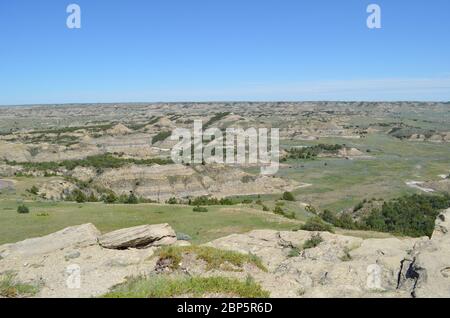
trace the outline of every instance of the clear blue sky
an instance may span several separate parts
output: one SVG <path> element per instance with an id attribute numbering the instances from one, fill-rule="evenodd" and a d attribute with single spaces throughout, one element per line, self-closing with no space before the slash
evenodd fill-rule
<path id="1" fill-rule="evenodd" d="M 0 104 L 144 101 L 278 100 L 450 100 L 450 1 L 446 0 L 341 0 L 122 0 L 48 0 L 32 1 L 20 0 L 8 1 L 0 1 Z M 366 26 L 366 6 L 371 3 L 378 3 L 382 9 L 382 30 L 369 30 Z M 71 3 L 78 3 L 82 10 L 82 27 L 79 31 L 66 28 L 66 7 Z"/>

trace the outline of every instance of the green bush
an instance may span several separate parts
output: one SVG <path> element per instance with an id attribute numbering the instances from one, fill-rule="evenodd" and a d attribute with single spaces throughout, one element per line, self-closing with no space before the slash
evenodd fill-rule
<path id="1" fill-rule="evenodd" d="M 36 187 L 38 186 L 33 185 L 29 191 L 31 194 L 38 195 L 39 191 L 40 190 Z"/>
<path id="2" fill-rule="evenodd" d="M 197 212 L 204 213 L 208 212 L 208 209 L 204 207 L 203 207 L 198 206 L 193 208 L 193 212 Z"/>
<path id="3" fill-rule="evenodd" d="M 170 199 L 165 202 L 168 204 L 173 205 L 178 204 L 178 202 L 176 198 L 175 197 L 171 197 Z"/>
<path id="4" fill-rule="evenodd" d="M 336 224 L 338 219 L 336 215 L 331 211 L 326 209 L 326 211 L 325 209 L 321 215 L 322 220 L 323 220 L 328 223 L 332 224 Z"/>
<path id="5" fill-rule="evenodd" d="M 435 227 L 435 221 L 441 210 L 446 209 L 450 207 L 450 194 L 442 196 L 420 195 L 416 194 L 411 196 L 406 196 L 396 199 L 384 203 L 381 209 L 375 209 L 366 217 L 362 221 L 362 226 L 370 230 L 395 233 L 399 233 L 414 237 L 428 236 L 431 237 Z"/>
<path id="6" fill-rule="evenodd" d="M 113 193 L 112 192 L 106 195 L 104 195 L 103 200 L 105 203 L 110 204 L 116 203 L 118 200 L 117 196 Z"/>
<path id="7" fill-rule="evenodd" d="M 133 194 L 135 193 L 130 193 L 130 194 L 127 199 L 126 198 L 125 204 L 138 204 L 139 202 L 138 198 Z"/>
<path id="8" fill-rule="evenodd" d="M 17 209 L 17 212 L 20 214 L 26 214 L 30 213 L 30 211 L 28 207 L 23 204 L 21 205 L 19 205 Z"/>
<path id="9" fill-rule="evenodd" d="M 216 199 L 218 198 L 212 198 L 205 196 L 201 196 L 189 201 L 189 205 L 196 206 L 205 206 L 224 205 L 234 205 L 235 203 L 234 201 L 228 198 Z"/>
<path id="10" fill-rule="evenodd" d="M 306 223 L 301 227 L 302 230 L 309 231 L 325 232 L 329 232 L 332 233 L 333 229 L 331 225 L 327 223 L 326 223 L 319 217 L 313 217 L 309 219 L 308 219 Z"/>
<path id="11" fill-rule="evenodd" d="M 294 195 L 290 192 L 284 192 L 282 198 L 283 200 L 288 201 L 295 201 L 295 199 Z"/>
<path id="12" fill-rule="evenodd" d="M 295 219 L 296 217 L 294 212 L 287 212 L 283 210 L 280 206 L 276 206 L 273 211 L 275 214 L 283 216 L 290 219 Z"/>
<path id="13" fill-rule="evenodd" d="M 326 210 L 321 215 L 324 220 L 338 227 L 354 230 L 355 229 L 376 231 L 407 235 L 413 237 L 431 236 L 435 227 L 435 221 L 441 210 L 450 208 L 450 194 L 440 195 L 436 195 L 415 194 L 413 195 L 405 196 L 384 202 L 381 208 L 376 208 L 371 211 L 363 218 L 356 223 L 350 213 L 343 213 L 338 217 L 331 212 Z M 361 202 L 352 210 L 356 211 L 361 207 Z M 383 201 L 381 198 L 376 201 Z"/>
<path id="14" fill-rule="evenodd" d="M 87 198 L 85 194 L 81 191 L 77 189 L 78 190 L 74 190 L 73 196 L 75 201 L 78 203 L 83 203 L 87 201 Z"/>
<path id="15" fill-rule="evenodd" d="M 320 234 L 315 234 L 311 236 L 311 238 L 306 241 L 305 242 L 303 245 L 303 249 L 309 249 L 317 247 L 317 246 L 323 242 L 323 239 Z"/>

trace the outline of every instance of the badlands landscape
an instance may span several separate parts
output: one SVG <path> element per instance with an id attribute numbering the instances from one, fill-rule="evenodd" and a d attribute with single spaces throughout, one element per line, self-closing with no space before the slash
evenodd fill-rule
<path id="1" fill-rule="evenodd" d="M 450 224 L 450 103 L 397 102 L 393 103 L 346 102 L 224 102 L 220 103 L 173 103 L 44 105 L 0 107 L 0 297 L 450 297 Z M 259 165 L 183 164 L 172 162 L 171 151 L 176 142 L 170 138 L 175 128 L 192 129 L 194 120 L 202 120 L 204 128 L 280 128 L 280 166 L 276 175 L 261 175 Z"/>

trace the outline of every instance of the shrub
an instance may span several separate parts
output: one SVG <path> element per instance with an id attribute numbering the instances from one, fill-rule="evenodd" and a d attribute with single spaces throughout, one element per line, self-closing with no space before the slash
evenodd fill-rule
<path id="1" fill-rule="evenodd" d="M 299 249 L 295 247 L 291 248 L 288 254 L 288 256 L 289 258 L 296 257 L 300 256 L 300 251 L 301 253 L 300 249 Z"/>
<path id="2" fill-rule="evenodd" d="M 339 217 L 337 221 L 337 226 L 341 227 L 341 228 L 353 230 L 358 228 L 358 226 L 355 222 L 352 217 L 349 213 L 342 213 Z"/>
<path id="3" fill-rule="evenodd" d="M 175 270 L 179 268 L 181 262 L 184 254 L 192 254 L 196 256 L 196 258 L 205 262 L 207 270 L 220 269 L 230 264 L 236 267 L 242 268 L 246 263 L 254 265 L 263 271 L 267 271 L 260 258 L 252 254 L 245 254 L 233 251 L 228 251 L 206 246 L 197 246 L 193 245 L 191 246 L 179 247 L 171 246 L 160 249 L 157 253 L 160 259 L 166 260 L 170 260 L 171 266 L 170 264 L 171 269 Z"/>
<path id="4" fill-rule="evenodd" d="M 276 206 L 273 211 L 274 213 L 280 215 L 284 215 L 284 211 L 280 206 Z"/>
<path id="5" fill-rule="evenodd" d="M 78 190 L 75 190 L 73 194 L 74 200 L 78 203 L 83 203 L 87 201 L 87 198 L 85 194 L 81 191 L 77 189 Z"/>
<path id="6" fill-rule="evenodd" d="M 175 197 L 171 197 L 170 199 L 165 202 L 168 204 L 173 205 L 178 204 L 178 202 L 176 198 Z"/>
<path id="7" fill-rule="evenodd" d="M 38 186 L 33 185 L 29 191 L 31 194 L 38 195 L 39 191 L 40 190 L 36 187 Z"/>
<path id="8" fill-rule="evenodd" d="M 321 215 L 322 220 L 323 220 L 328 223 L 332 224 L 336 224 L 337 220 L 337 216 L 331 211 L 326 209 L 326 211 L 325 209 Z"/>
<path id="9" fill-rule="evenodd" d="M 104 196 L 103 201 L 108 204 L 112 204 L 116 202 L 117 202 L 118 199 L 117 196 L 113 193 L 112 192 Z"/>
<path id="10" fill-rule="evenodd" d="M 17 209 L 17 212 L 20 214 L 28 214 L 30 211 L 28 207 L 22 204 L 23 205 L 19 205 Z"/>
<path id="11" fill-rule="evenodd" d="M 303 230 L 308 231 L 327 232 L 333 232 L 332 226 L 330 224 L 326 223 L 319 217 L 313 217 L 309 219 L 308 219 L 306 223 L 300 228 Z"/>
<path id="12" fill-rule="evenodd" d="M 125 204 L 138 204 L 139 202 L 138 198 L 133 194 L 135 193 L 130 193 L 130 194 L 127 199 L 126 198 Z"/>
<path id="13" fill-rule="evenodd" d="M 290 192 L 284 192 L 282 198 L 283 200 L 288 201 L 295 201 L 295 199 L 294 195 Z"/>
<path id="14" fill-rule="evenodd" d="M 317 247 L 319 244 L 323 242 L 323 238 L 319 235 L 321 234 L 315 234 L 311 236 L 311 238 L 306 241 L 305 242 L 303 245 L 303 249 L 309 249 Z"/>
<path id="15" fill-rule="evenodd" d="M 34 296 L 39 290 L 39 286 L 36 286 L 22 283 L 16 279 L 16 274 L 12 272 L 7 272 L 0 275 L 0 297 L 11 298 L 25 297 Z"/>
<path id="16" fill-rule="evenodd" d="M 296 217 L 294 212 L 287 212 L 283 210 L 280 206 L 276 206 L 273 212 L 278 215 L 280 215 L 290 219 L 295 219 Z"/>
<path id="17" fill-rule="evenodd" d="M 203 207 L 198 206 L 193 208 L 193 212 L 197 212 L 204 213 L 208 212 L 208 209 L 204 207 Z"/>

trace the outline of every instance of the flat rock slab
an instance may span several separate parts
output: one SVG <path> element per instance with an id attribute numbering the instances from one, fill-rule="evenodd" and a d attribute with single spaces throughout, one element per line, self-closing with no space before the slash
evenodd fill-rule
<path id="1" fill-rule="evenodd" d="M 144 225 L 130 228 L 122 229 L 105 234 L 99 238 L 99 242 L 102 247 L 110 249 L 146 248 L 153 246 L 173 245 L 177 240 L 175 231 L 167 224 L 159 224 L 157 225 Z"/>
<path id="2" fill-rule="evenodd" d="M 85 224 L 83 225 L 70 227 L 43 237 L 29 239 L 13 244 L 8 244 L 0 246 L 0 255 L 2 258 L 11 257 L 21 257 L 21 258 L 51 253 L 68 247 L 75 247 L 80 248 L 99 244 L 97 241 L 101 233 L 99 231 L 93 224 Z"/>

